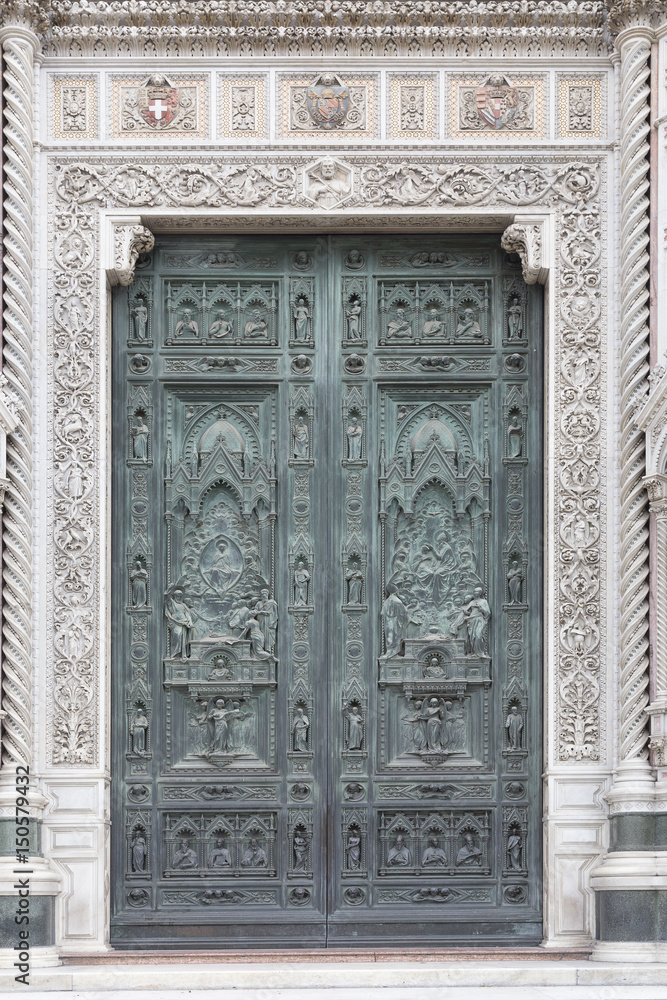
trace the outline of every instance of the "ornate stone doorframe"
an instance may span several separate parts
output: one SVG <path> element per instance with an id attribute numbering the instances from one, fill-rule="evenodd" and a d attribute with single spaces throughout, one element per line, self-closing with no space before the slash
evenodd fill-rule
<path id="1" fill-rule="evenodd" d="M 50 468 L 53 501 L 49 506 L 48 578 L 54 582 L 50 600 L 48 695 L 55 707 L 43 737 L 44 787 L 50 802 L 44 821 L 51 860 L 64 875 L 64 891 L 57 905 L 57 940 L 71 950 L 98 950 L 108 942 L 107 918 L 97 917 L 108 883 L 107 820 L 108 605 L 109 518 L 108 499 L 109 442 L 107 430 L 109 313 L 106 284 L 130 282 L 137 254 L 151 246 L 151 230 L 262 231 L 271 229 L 382 230 L 504 231 L 503 246 L 521 256 L 526 281 L 545 281 L 547 492 L 545 530 L 547 553 L 545 756 L 547 828 L 545 944 L 557 947 L 590 943 L 595 919 L 586 875 L 602 852 L 605 814 L 599 797 L 610 775 L 604 735 L 605 678 L 599 668 L 605 641 L 605 607 L 599 584 L 606 560 L 604 510 L 600 505 L 605 467 L 604 346 L 605 271 L 599 225 L 604 177 L 604 159 L 534 156 L 519 164 L 510 157 L 418 157 L 407 182 L 401 157 L 347 156 L 351 188 L 346 204 L 322 212 L 307 196 L 308 156 L 197 159 L 105 157 L 53 159 L 49 357 L 53 358 L 49 388 Z M 86 490 L 81 496 L 69 496 L 66 484 L 68 463 L 80 466 Z M 242 184 L 248 204 L 235 202 L 230 180 Z"/>

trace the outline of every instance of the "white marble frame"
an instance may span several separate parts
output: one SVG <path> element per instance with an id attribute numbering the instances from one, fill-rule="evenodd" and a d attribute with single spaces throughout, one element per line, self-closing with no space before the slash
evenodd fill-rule
<path id="1" fill-rule="evenodd" d="M 610 754 L 605 742 L 606 683 L 601 669 L 594 679 L 593 701 L 599 727 L 587 738 L 575 733 L 570 743 L 563 737 L 564 689 L 573 669 L 573 649 L 564 626 L 560 586 L 583 550 L 598 549 L 595 634 L 601 662 L 606 659 L 605 636 L 606 564 L 604 490 L 606 454 L 604 383 L 606 329 L 603 316 L 606 269 L 599 233 L 606 211 L 603 178 L 606 157 L 531 156 L 548 181 L 531 198 L 520 193 L 513 199 L 497 189 L 503 166 L 517 170 L 527 159 L 497 154 L 482 166 L 495 180 L 486 196 L 455 205 L 435 192 L 428 208 L 400 203 L 387 186 L 387 165 L 397 157 L 349 155 L 360 190 L 351 208 L 325 213 L 314 210 L 303 197 L 302 175 L 313 157 L 294 156 L 294 197 L 288 209 L 274 206 L 191 208 L 176 205 L 166 195 L 146 196 L 144 205 L 117 206 L 119 178 L 130 163 L 145 180 L 153 175 L 140 156 L 99 156 L 80 163 L 94 164 L 96 196 L 91 200 L 80 176 L 79 196 L 68 204 L 55 178 L 51 204 L 50 321 L 49 411 L 56 447 L 50 443 L 47 515 L 50 544 L 45 580 L 52 576 L 60 478 L 58 449 L 65 407 L 57 374 L 64 344 L 57 314 L 72 293 L 93 307 L 82 319 L 84 338 L 89 332 L 91 347 L 82 352 L 94 368 L 82 406 L 90 420 L 90 460 L 85 468 L 94 500 L 81 514 L 91 533 L 92 559 L 90 598 L 84 607 L 97 634 L 86 663 L 71 663 L 70 681 L 84 685 L 90 698 L 72 733 L 51 724 L 41 735 L 39 758 L 49 804 L 44 819 L 44 852 L 63 877 L 63 891 L 57 903 L 57 942 L 71 952 L 98 951 L 108 946 L 109 894 L 108 807 L 109 603 L 110 473 L 108 419 L 110 400 L 110 283 L 128 280 L 147 228 L 264 231 L 272 227 L 345 231 L 496 230 L 509 226 L 504 240 L 521 253 L 527 280 L 545 282 L 545 719 L 545 851 L 544 856 L 545 946 L 586 946 L 594 933 L 594 906 L 587 875 L 604 851 L 606 810 L 601 797 L 610 779 Z M 572 532 L 573 491 L 562 486 L 582 434 L 595 453 L 582 463 L 601 477 L 586 495 L 598 506 L 586 541 L 577 548 Z M 584 292 L 583 272 L 593 293 L 595 337 L 584 388 L 577 386 L 568 366 L 577 342 L 576 295 Z M 58 579 L 48 599 L 46 701 L 63 680 L 53 672 L 53 649 L 59 646 Z M 595 246 L 587 267 L 578 275 L 564 242 L 576 238 L 576 224 L 586 227 Z M 472 170 L 487 158 L 450 155 L 420 159 L 419 168 L 437 179 L 443 163 Z M 363 170 L 377 168 L 385 185 L 382 199 L 364 203 L 363 191 L 373 191 Z M 51 168 L 75 170 L 76 158 L 54 157 Z M 78 216 L 68 233 L 57 230 L 67 211 Z M 83 231 L 86 245 L 79 257 L 71 239 Z M 597 175 L 587 197 L 576 187 Z M 180 157 L 160 161 L 177 171 Z M 228 165 L 224 158 L 209 156 L 205 160 Z M 66 264 L 73 253 L 75 275 Z M 260 158 L 269 169 L 272 157 Z"/>

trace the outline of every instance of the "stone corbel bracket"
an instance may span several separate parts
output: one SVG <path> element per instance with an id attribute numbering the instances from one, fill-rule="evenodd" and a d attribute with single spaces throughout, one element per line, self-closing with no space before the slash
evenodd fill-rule
<path id="1" fill-rule="evenodd" d="M 110 285 L 130 285 L 133 281 L 136 262 L 140 254 L 150 252 L 154 245 L 154 235 L 143 225 L 140 217 L 134 216 L 120 219 L 116 216 L 113 220 L 109 220 L 107 231 L 105 271 Z"/>
<path id="2" fill-rule="evenodd" d="M 508 253 L 516 253 L 520 257 L 524 279 L 527 284 L 546 283 L 551 265 L 549 258 L 551 251 L 548 229 L 551 220 L 544 216 L 521 216 L 517 215 L 511 225 L 504 231 L 501 241 L 502 248 Z"/>

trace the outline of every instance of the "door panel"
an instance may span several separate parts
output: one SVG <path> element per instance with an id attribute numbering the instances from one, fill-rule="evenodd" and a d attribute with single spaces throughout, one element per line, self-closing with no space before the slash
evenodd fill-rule
<path id="1" fill-rule="evenodd" d="M 539 297 L 493 239 L 444 241 L 430 237 L 168 239 L 141 261 L 134 283 L 114 296 L 114 867 L 116 872 L 112 934 L 115 946 L 338 946 L 540 939 L 541 368 Z"/>

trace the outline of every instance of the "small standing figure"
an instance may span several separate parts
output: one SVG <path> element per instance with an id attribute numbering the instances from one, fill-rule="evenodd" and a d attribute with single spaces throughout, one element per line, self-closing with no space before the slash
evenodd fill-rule
<path id="1" fill-rule="evenodd" d="M 395 318 L 388 323 L 387 330 L 387 338 L 397 338 L 412 337 L 412 330 L 410 322 L 406 317 L 404 307 L 397 308 Z"/>
<path id="2" fill-rule="evenodd" d="M 277 633 L 278 611 L 277 602 L 269 597 L 269 589 L 260 590 L 261 600 L 257 605 L 255 609 L 255 616 L 261 620 L 264 636 L 264 649 L 273 655 L 275 649 Z"/>
<path id="3" fill-rule="evenodd" d="M 167 600 L 165 608 L 165 613 L 171 629 L 171 657 L 184 659 L 190 657 L 190 645 L 191 635 L 194 623 L 192 612 L 185 602 L 182 588 L 177 588 Z"/>
<path id="4" fill-rule="evenodd" d="M 348 453 L 349 460 L 361 460 L 361 454 L 363 429 L 357 416 L 353 414 L 350 418 L 350 422 L 347 427 Z"/>
<path id="5" fill-rule="evenodd" d="M 308 840 L 303 834 L 297 831 L 294 836 L 293 840 L 294 858 L 294 871 L 305 871 L 307 867 L 308 853 Z"/>
<path id="6" fill-rule="evenodd" d="M 193 868 L 197 866 L 197 859 L 195 851 L 190 847 L 188 839 L 183 839 L 173 857 L 172 864 L 172 868 L 177 868 L 182 869 L 189 868 Z"/>
<path id="7" fill-rule="evenodd" d="M 465 612 L 468 635 L 468 641 L 470 653 L 477 656 L 486 655 L 484 636 L 486 626 L 491 614 L 488 602 L 484 596 L 484 591 L 480 586 L 473 590 L 473 598 L 465 608 Z"/>
<path id="8" fill-rule="evenodd" d="M 430 338 L 441 337 L 445 331 L 445 324 L 440 318 L 438 311 L 435 309 L 431 309 L 428 314 L 428 319 L 424 322 L 423 329 L 423 335 Z"/>
<path id="9" fill-rule="evenodd" d="M 303 415 L 300 414 L 295 421 L 293 428 L 293 449 L 294 457 L 298 459 L 305 460 L 309 460 L 309 432 L 308 427 Z"/>
<path id="10" fill-rule="evenodd" d="M 517 340 L 522 338 L 523 332 L 523 310 L 518 296 L 514 295 L 507 310 L 509 340 Z"/>
<path id="11" fill-rule="evenodd" d="M 519 422 L 519 418 L 516 414 L 512 416 L 508 429 L 508 454 L 510 458 L 518 458 L 522 456 L 523 446 L 523 430 Z"/>
<path id="12" fill-rule="evenodd" d="M 474 311 L 470 308 L 466 308 L 463 312 L 456 329 L 456 336 L 462 339 L 469 340 L 476 340 L 480 339 L 482 335 L 480 325 L 475 316 Z"/>
<path id="13" fill-rule="evenodd" d="M 346 711 L 347 727 L 347 750 L 361 750 L 363 741 L 364 720 L 359 707 L 355 705 L 351 705 Z"/>
<path id="14" fill-rule="evenodd" d="M 134 836 L 132 842 L 132 868 L 133 872 L 144 872 L 146 867 L 147 851 L 146 839 L 142 831 L 137 831 Z"/>
<path id="15" fill-rule="evenodd" d="M 135 560 L 135 566 L 130 575 L 132 603 L 132 607 L 137 608 L 141 608 L 147 606 L 148 571 L 143 565 L 140 559 Z"/>
<path id="16" fill-rule="evenodd" d="M 399 834 L 396 838 L 394 845 L 390 850 L 387 857 L 387 864 L 390 866 L 409 866 L 412 861 L 412 857 L 411 852 L 405 843 L 403 835 Z"/>
<path id="17" fill-rule="evenodd" d="M 222 339 L 233 333 L 233 321 L 228 319 L 224 310 L 219 310 L 216 314 L 214 321 L 210 326 L 209 335 L 218 339 Z"/>
<path id="18" fill-rule="evenodd" d="M 302 707 L 296 707 L 293 725 L 293 747 L 295 752 L 308 752 L 308 748 L 307 744 L 309 727 L 309 719 Z"/>
<path id="19" fill-rule="evenodd" d="M 224 847 L 224 840 L 221 838 L 217 838 L 213 849 L 209 857 L 209 867 L 231 867 L 231 856 L 229 850 Z"/>
<path id="20" fill-rule="evenodd" d="M 447 859 L 444 850 L 439 847 L 437 836 L 429 836 L 429 845 L 424 851 L 422 858 L 422 865 L 447 865 Z"/>
<path id="21" fill-rule="evenodd" d="M 308 586 L 311 576 L 304 563 L 301 559 L 297 564 L 294 574 L 294 607 L 305 607 L 308 603 Z"/>
<path id="22" fill-rule="evenodd" d="M 176 336 L 181 336 L 196 337 L 199 333 L 198 323 L 194 320 L 191 310 L 186 308 L 183 311 L 181 320 L 177 324 L 174 331 Z"/>
<path id="23" fill-rule="evenodd" d="M 361 603 L 363 579 L 363 575 L 359 567 L 358 563 L 355 562 L 346 572 L 346 579 L 348 587 L 348 605 L 358 605 Z"/>
<path id="24" fill-rule="evenodd" d="M 144 341 L 146 338 L 146 333 L 148 317 L 148 311 L 142 299 L 138 299 L 132 311 L 134 338 L 137 341 Z"/>
<path id="25" fill-rule="evenodd" d="M 463 865 L 480 864 L 482 852 L 475 844 L 472 832 L 467 832 L 464 836 L 464 842 L 457 855 L 456 865 Z"/>
<path id="26" fill-rule="evenodd" d="M 506 720 L 505 725 L 508 735 L 509 750 L 520 750 L 523 726 L 523 719 L 521 714 L 517 705 L 512 705 Z"/>
<path id="27" fill-rule="evenodd" d="M 522 584 L 524 579 L 522 569 L 517 559 L 513 560 L 510 565 L 507 577 L 510 600 L 512 604 L 521 604 Z"/>
<path id="28" fill-rule="evenodd" d="M 143 756 L 146 752 L 148 739 L 147 740 L 149 723 L 143 708 L 138 707 L 136 713 L 131 721 L 132 752 Z"/>
<path id="29" fill-rule="evenodd" d="M 295 341 L 302 343 L 306 342 L 310 339 L 308 335 L 309 329 L 310 314 L 307 301 L 302 295 L 296 302 L 293 308 L 293 313 L 295 328 Z"/>
<path id="30" fill-rule="evenodd" d="M 357 830 L 352 830 L 348 836 L 346 849 L 347 853 L 347 866 L 348 870 L 357 870 L 360 868 L 361 856 L 361 837 Z"/>
<path id="31" fill-rule="evenodd" d="M 399 654 L 406 631 L 409 618 L 408 611 L 398 595 L 396 585 L 389 584 L 386 589 L 386 598 L 382 606 L 381 613 L 384 625 L 386 648 L 386 656 Z"/>
<path id="32" fill-rule="evenodd" d="M 361 329 L 360 327 L 362 308 L 360 301 L 353 297 L 349 302 L 345 312 L 347 323 L 347 339 L 353 341 L 361 339 Z"/>
<path id="33" fill-rule="evenodd" d="M 519 871 L 522 869 L 521 858 L 522 842 L 522 838 L 516 829 L 508 836 L 507 847 L 509 862 L 509 866 L 512 870 Z"/>
<path id="34" fill-rule="evenodd" d="M 147 460 L 149 428 L 143 416 L 139 415 L 132 427 L 133 458 L 145 461 Z"/>

